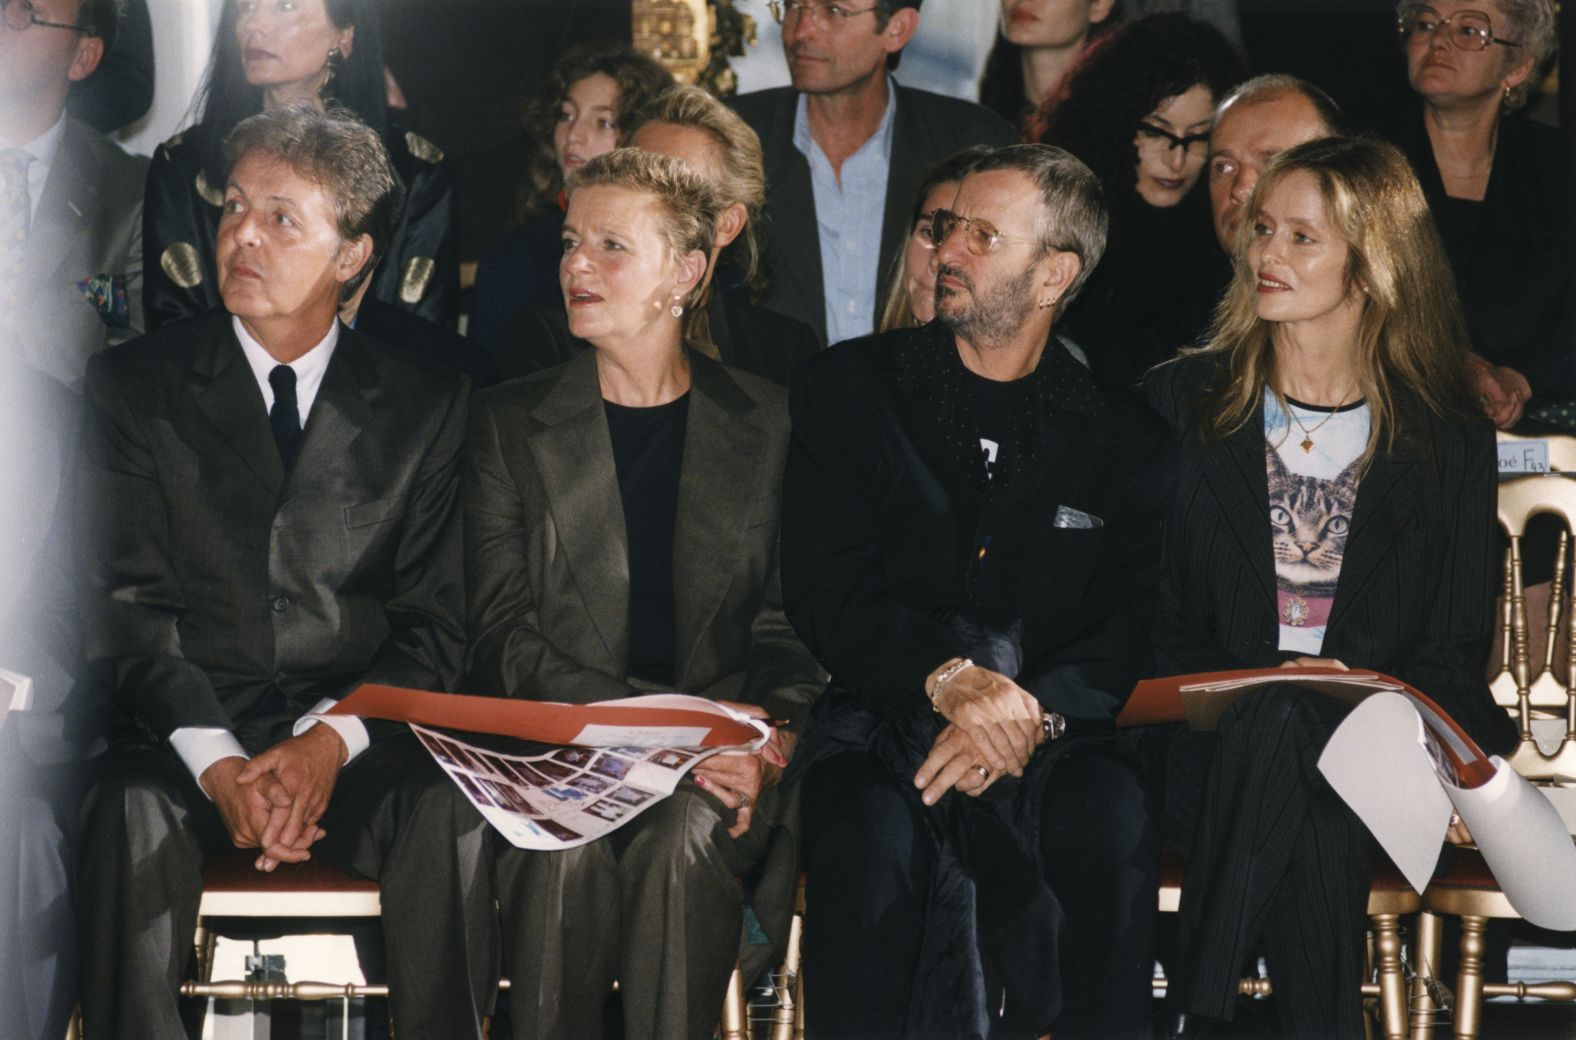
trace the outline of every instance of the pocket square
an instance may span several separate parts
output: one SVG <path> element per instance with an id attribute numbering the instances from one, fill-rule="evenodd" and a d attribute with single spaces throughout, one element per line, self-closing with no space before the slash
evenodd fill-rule
<path id="1" fill-rule="evenodd" d="M 1065 529 L 1089 529 L 1103 527 L 1104 521 L 1098 517 L 1070 507 L 1063 505 L 1058 507 L 1054 520 L 1054 527 Z"/>
<path id="2" fill-rule="evenodd" d="M 98 274 L 78 282 L 77 287 L 87 301 L 95 306 L 104 324 L 114 328 L 127 328 L 130 324 L 125 275 L 114 275 Z"/>

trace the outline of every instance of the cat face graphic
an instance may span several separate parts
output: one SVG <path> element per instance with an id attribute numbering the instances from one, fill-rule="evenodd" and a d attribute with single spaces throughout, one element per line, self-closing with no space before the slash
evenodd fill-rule
<path id="1" fill-rule="evenodd" d="M 1277 574 L 1282 581 L 1309 591 L 1332 591 L 1338 578 L 1357 490 L 1361 460 L 1354 461 L 1331 481 L 1289 473 L 1275 448 L 1266 444 L 1269 512 Z"/>

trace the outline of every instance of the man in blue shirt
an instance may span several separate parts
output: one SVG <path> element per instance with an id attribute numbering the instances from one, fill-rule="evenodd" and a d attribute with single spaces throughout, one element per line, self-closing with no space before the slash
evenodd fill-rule
<path id="1" fill-rule="evenodd" d="M 794 86 L 757 92 L 736 98 L 735 107 L 761 138 L 768 176 L 766 306 L 810 324 L 826 344 L 870 333 L 874 327 L 881 286 L 909 231 L 908 212 L 927 167 L 952 153 L 977 144 L 1002 146 L 1016 139 L 1011 125 L 978 105 L 898 85 L 888 76 L 919 23 L 920 0 L 785 0 L 772 6 L 783 27 L 783 48 Z"/>

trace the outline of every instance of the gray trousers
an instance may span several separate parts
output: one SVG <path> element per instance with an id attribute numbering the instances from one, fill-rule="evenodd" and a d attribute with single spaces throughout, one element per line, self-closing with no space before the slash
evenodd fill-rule
<path id="1" fill-rule="evenodd" d="M 343 770 L 321 824 L 329 836 L 313 847 L 314 856 L 380 883 L 392 1015 L 399 1035 L 433 1040 L 476 1040 L 491 1006 L 499 973 L 496 926 L 491 897 L 488 825 L 408 733 L 377 742 Z M 172 751 L 149 744 L 114 749 L 105 759 L 83 808 L 83 857 L 80 870 L 82 953 L 81 999 L 85 1035 L 99 1039 L 170 1040 L 184 1036 L 175 993 L 190 960 L 205 857 L 230 843 L 220 816 Z"/>
<path id="2" fill-rule="evenodd" d="M 620 985 L 627 1040 L 685 1040 L 713 1035 L 740 944 L 743 894 L 739 880 L 762 857 L 778 806 L 778 791 L 765 791 L 750 830 L 736 842 L 726 834 L 734 814 L 687 779 L 670 795 L 608 836 L 560 853 L 523 851 L 497 841 L 496 882 L 511 989 L 511 1015 L 518 1040 L 575 1040 L 602 1035 L 602 1009 L 616 979 Z"/>

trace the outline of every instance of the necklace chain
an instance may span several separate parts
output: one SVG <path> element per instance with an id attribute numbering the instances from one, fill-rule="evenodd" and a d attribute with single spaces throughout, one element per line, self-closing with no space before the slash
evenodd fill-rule
<path id="1" fill-rule="evenodd" d="M 1296 413 L 1295 406 L 1288 400 L 1286 404 L 1287 415 L 1294 421 L 1304 434 L 1304 438 L 1299 445 L 1305 453 L 1310 453 L 1315 445 L 1312 435 L 1320 429 L 1336 414 L 1345 407 L 1345 399 L 1343 396 L 1342 402 L 1324 416 L 1320 421 L 1310 428 L 1304 424 Z"/>

